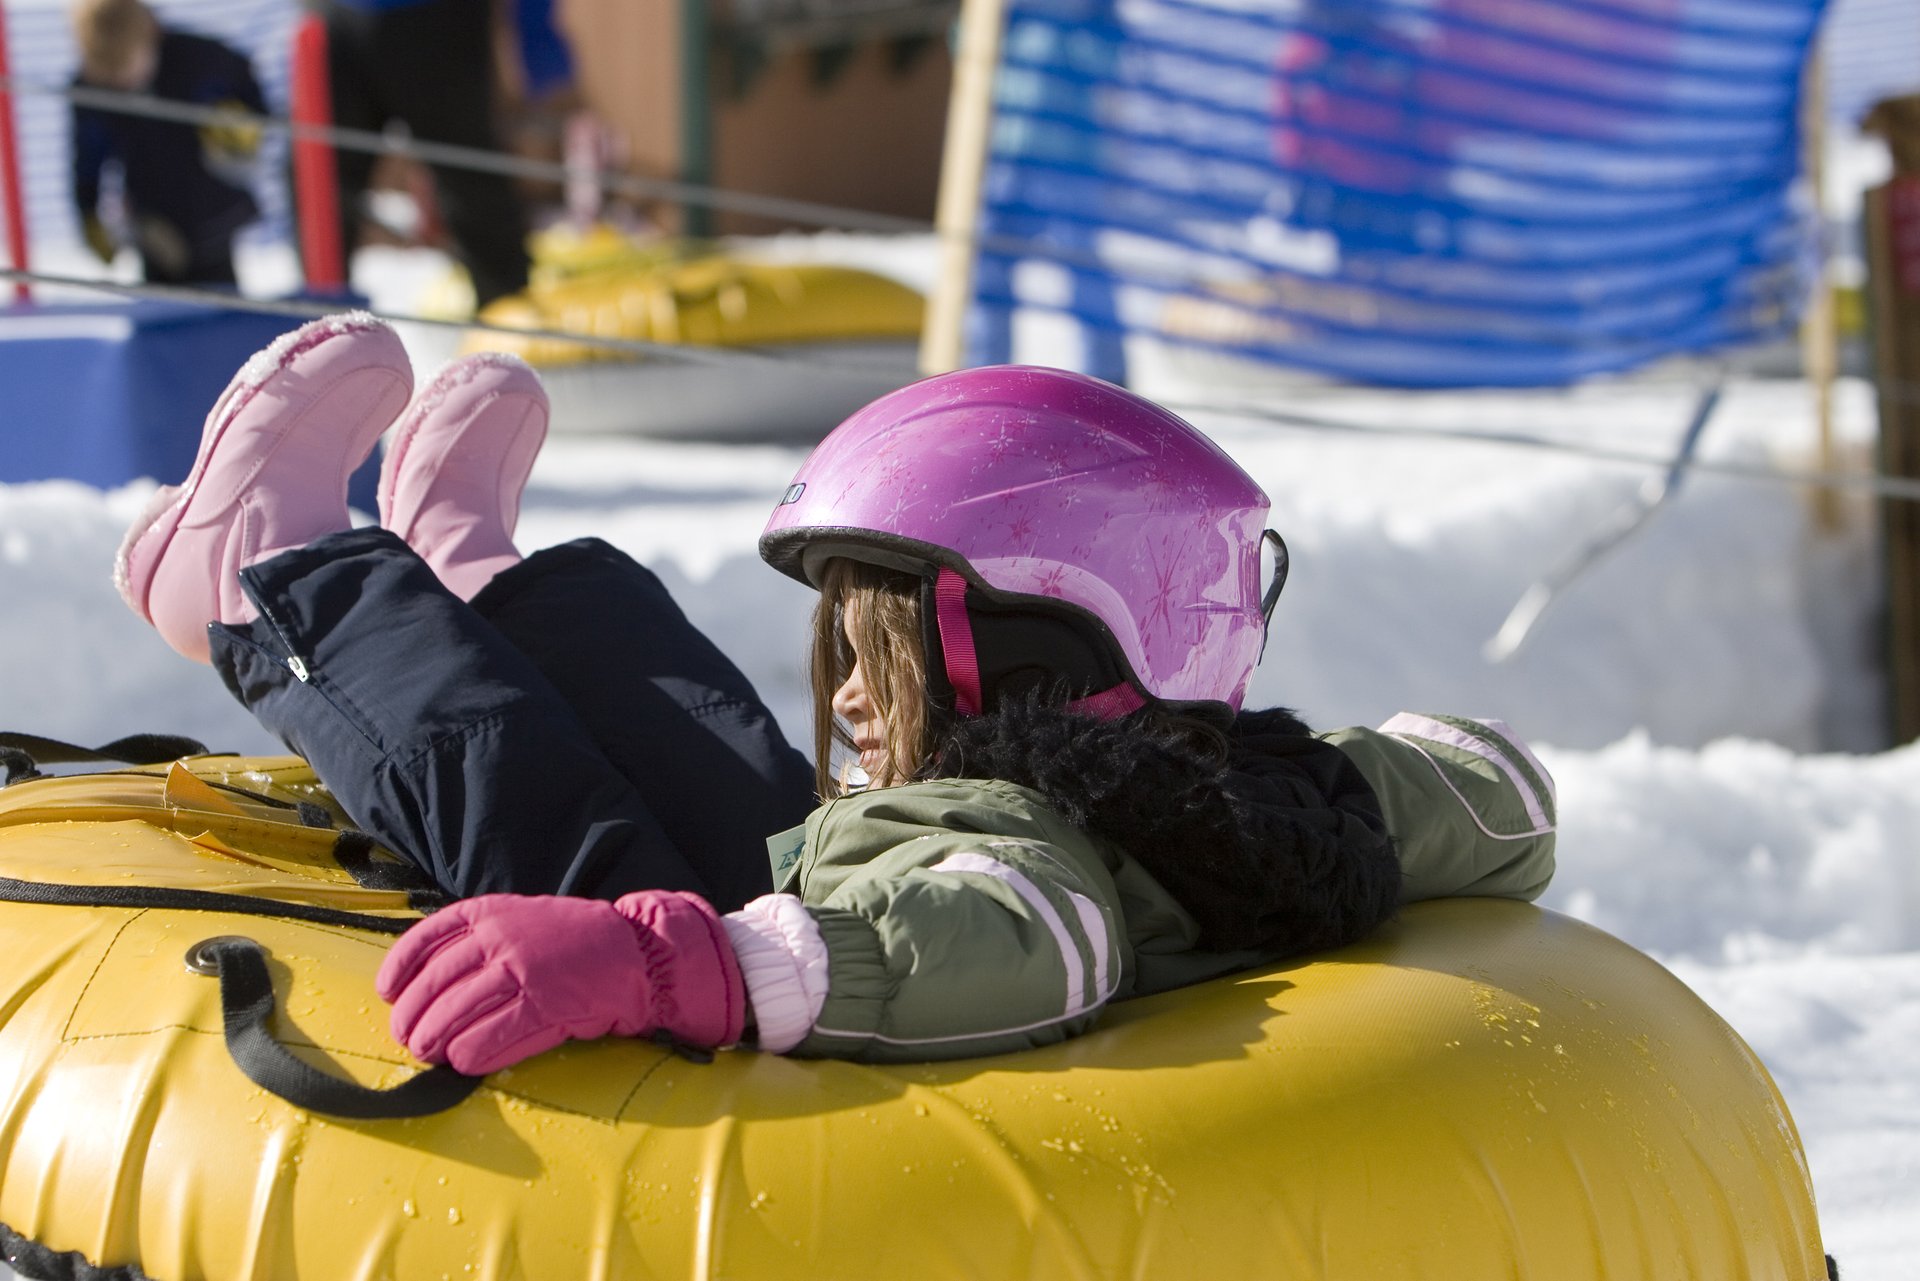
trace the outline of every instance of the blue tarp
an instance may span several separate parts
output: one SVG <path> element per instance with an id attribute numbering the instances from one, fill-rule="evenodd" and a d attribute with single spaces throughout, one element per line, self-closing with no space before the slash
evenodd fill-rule
<path id="1" fill-rule="evenodd" d="M 0 308 L 0 484 L 68 478 L 106 488 L 145 477 L 174 485 L 185 479 L 195 458 L 207 414 L 237 370 L 256 351 L 299 323 L 298 319 L 148 300 L 131 302 L 27 304 Z M 353 477 L 349 496 L 363 511 L 373 511 L 378 470 L 377 455 Z"/>
<path id="2" fill-rule="evenodd" d="M 1823 0 L 1009 0 L 969 334 L 971 363 L 1014 360 L 1013 314 L 1029 310 L 1069 317 L 1080 338 L 1079 368 L 1124 382 L 1124 337 L 1138 333 L 1370 383 L 1401 386 L 1552 385 L 1661 358 L 1779 335 L 1791 325 L 1804 289 L 1814 224 L 1799 192 L 1799 75 Z"/>

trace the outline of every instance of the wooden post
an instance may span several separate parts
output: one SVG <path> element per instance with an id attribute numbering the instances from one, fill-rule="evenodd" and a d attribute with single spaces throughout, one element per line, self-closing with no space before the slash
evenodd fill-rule
<path id="1" fill-rule="evenodd" d="M 1868 309 L 1873 340 L 1879 421 L 1879 467 L 1885 476 L 1920 478 L 1920 95 L 1883 101 L 1870 112 L 1864 127 L 1888 139 L 1895 168 L 1890 181 L 1866 193 L 1863 206 L 1868 258 Z M 1896 744 L 1920 738 L 1920 502 L 1890 498 L 1881 501 L 1888 606 L 1887 653 L 1891 700 L 1890 726 Z"/>
<path id="2" fill-rule="evenodd" d="M 922 373 L 931 374 L 958 368 L 964 356 L 964 322 L 972 294 L 981 193 L 993 115 L 993 91 L 1005 18 L 1005 0 L 963 0 L 943 152 L 936 220 L 939 268 L 922 335 L 920 366 Z"/>
<path id="3" fill-rule="evenodd" d="M 1803 73 L 1801 114 L 1803 165 L 1813 202 L 1816 225 L 1816 255 L 1809 295 L 1800 328 L 1803 374 L 1809 385 L 1816 425 L 1816 469 L 1824 474 L 1834 470 L 1833 387 L 1838 365 L 1838 336 L 1828 257 L 1827 218 L 1825 207 L 1826 98 L 1821 39 L 1811 41 Z M 1823 533 L 1837 532 L 1842 522 L 1838 495 L 1830 485 L 1818 485 L 1811 493 L 1816 526 Z"/>

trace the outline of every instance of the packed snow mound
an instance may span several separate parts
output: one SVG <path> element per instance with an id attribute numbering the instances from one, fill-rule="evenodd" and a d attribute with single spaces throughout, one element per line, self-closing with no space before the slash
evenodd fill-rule
<path id="1" fill-rule="evenodd" d="M 1725 739 L 1697 752 L 1658 746 L 1638 733 L 1597 753 L 1545 750 L 1543 760 L 1556 779 L 1562 818 L 1559 865 L 1546 904 L 1580 917 L 1667 959 L 1733 965 L 1827 955 L 1920 952 L 1920 862 L 1912 857 L 1911 833 L 1920 830 L 1920 744 L 1874 756 L 1802 756 L 1770 743 Z"/>

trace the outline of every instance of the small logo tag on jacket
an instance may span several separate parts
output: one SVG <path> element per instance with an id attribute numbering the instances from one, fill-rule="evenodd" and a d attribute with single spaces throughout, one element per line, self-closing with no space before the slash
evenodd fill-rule
<path id="1" fill-rule="evenodd" d="M 766 838 L 773 880 L 776 890 L 783 888 L 784 884 L 795 876 L 805 848 L 805 826 L 801 825 Z"/>

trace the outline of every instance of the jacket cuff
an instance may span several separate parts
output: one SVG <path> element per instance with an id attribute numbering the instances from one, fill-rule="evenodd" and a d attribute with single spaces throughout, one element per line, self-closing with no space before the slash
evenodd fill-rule
<path id="1" fill-rule="evenodd" d="M 770 893 L 720 918 L 734 949 L 749 998 L 760 1048 L 782 1054 L 803 1042 L 817 1020 L 828 993 L 828 951 L 816 922 L 797 895 Z"/>

